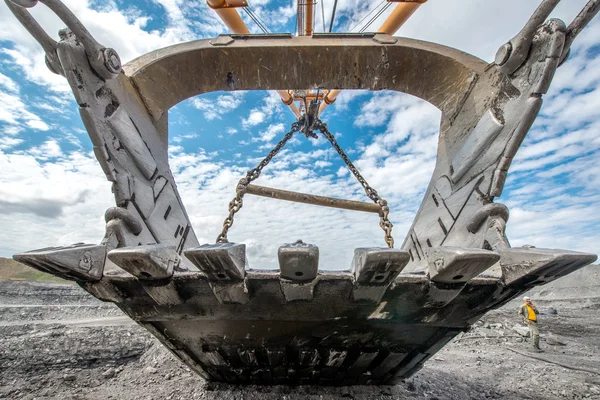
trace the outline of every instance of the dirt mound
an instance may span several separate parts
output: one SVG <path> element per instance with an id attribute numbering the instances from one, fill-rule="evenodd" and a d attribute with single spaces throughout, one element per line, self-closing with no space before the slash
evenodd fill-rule
<path id="1" fill-rule="evenodd" d="M 593 299 L 600 298 L 600 265 L 594 264 L 587 266 L 568 275 L 554 281 L 546 285 L 537 287 L 529 293 L 531 297 L 546 301 L 551 300 L 570 300 Z"/>
<path id="2" fill-rule="evenodd" d="M 11 259 L 0 257 L 0 280 L 13 280 L 36 281 L 53 281 L 66 283 L 69 282 L 54 276 L 34 269 Z"/>

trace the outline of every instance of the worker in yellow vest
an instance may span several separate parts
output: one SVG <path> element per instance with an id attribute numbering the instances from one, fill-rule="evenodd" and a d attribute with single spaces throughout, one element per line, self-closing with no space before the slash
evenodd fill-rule
<path id="1" fill-rule="evenodd" d="M 525 296 L 523 300 L 524 300 L 524 304 L 519 308 L 519 313 L 523 318 L 529 329 L 534 351 L 538 352 L 542 351 L 539 346 L 539 331 L 537 323 L 537 319 L 538 311 L 531 301 L 530 297 Z"/>

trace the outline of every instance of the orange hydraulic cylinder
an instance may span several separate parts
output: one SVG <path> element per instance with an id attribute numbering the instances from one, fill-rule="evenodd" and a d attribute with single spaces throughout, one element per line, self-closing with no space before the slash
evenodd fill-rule
<path id="1" fill-rule="evenodd" d="M 420 6 L 428 0 L 416 0 L 414 1 L 410 1 L 398 3 L 392 12 L 384 22 L 378 31 L 392 35 L 401 27 Z"/>
<path id="2" fill-rule="evenodd" d="M 341 90 L 337 89 L 332 89 L 334 90 L 330 90 L 324 98 L 319 107 L 319 115 L 331 104 L 333 104 L 338 96 L 341 92 Z"/>
<path id="3" fill-rule="evenodd" d="M 288 91 L 282 90 L 277 90 L 277 92 L 281 98 L 282 102 L 286 105 L 287 105 L 297 118 L 300 118 L 301 115 L 298 109 L 294 103 L 291 95 Z"/>
<path id="4" fill-rule="evenodd" d="M 235 8 L 230 8 L 226 0 L 207 0 L 207 4 L 208 4 L 210 8 L 214 9 L 221 19 L 232 32 L 238 34 L 249 34 L 250 32 Z"/>
<path id="5" fill-rule="evenodd" d="M 250 32 L 244 23 L 239 14 L 234 8 L 223 8 L 221 9 L 215 9 L 216 12 L 227 26 L 233 33 L 240 34 L 249 34 Z"/>
<path id="6" fill-rule="evenodd" d="M 305 35 L 308 36 L 312 36 L 313 30 L 313 23 L 314 3 L 315 5 L 314 0 L 305 0 L 306 3 L 305 8 L 306 6 L 305 17 Z"/>

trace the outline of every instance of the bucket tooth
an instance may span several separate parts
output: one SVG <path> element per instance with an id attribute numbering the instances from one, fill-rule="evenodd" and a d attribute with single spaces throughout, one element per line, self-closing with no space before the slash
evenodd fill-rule
<path id="1" fill-rule="evenodd" d="M 50 273 L 54 275 L 68 280 L 85 281 L 96 281 L 101 280 L 106 259 L 106 250 L 105 246 L 79 243 L 69 246 L 47 248 L 16 254 L 12 257 L 17 261 L 44 272 Z"/>
<path id="2" fill-rule="evenodd" d="M 425 248 L 425 253 L 428 263 L 429 276 L 432 281 L 438 283 L 454 284 L 467 282 L 495 264 L 500 259 L 500 255 L 496 252 L 481 249 L 471 248 L 444 247 Z"/>
<path id="3" fill-rule="evenodd" d="M 158 245 L 150 245 L 115 249 L 108 253 L 108 258 L 118 266 L 136 277 L 146 292 L 157 304 L 168 306 L 181 303 L 182 302 L 176 289 L 175 285 L 170 279 L 173 275 L 174 268 L 179 265 L 181 259 L 174 248 L 166 245 L 156 244 Z"/>
<path id="4" fill-rule="evenodd" d="M 352 263 L 352 272 L 355 282 L 353 293 L 354 300 L 363 300 L 380 301 L 388 287 L 404 268 L 410 259 L 409 253 L 403 250 L 386 248 L 357 248 L 354 253 L 354 257 Z"/>
<path id="5" fill-rule="evenodd" d="M 390 284 L 403 269 L 409 261 L 410 257 L 409 253 L 403 250 L 387 248 L 357 248 L 354 253 L 354 257 L 352 263 L 352 270 L 356 282 L 363 284 L 386 285 Z"/>
<path id="6" fill-rule="evenodd" d="M 206 274 L 209 284 L 218 300 L 222 304 L 230 303 L 243 304 L 249 302 L 249 294 L 244 280 L 246 272 L 245 269 L 246 264 L 245 245 L 232 243 L 218 243 L 216 244 L 205 244 L 195 248 L 189 249 L 184 251 L 185 256 L 202 271 Z"/>
<path id="7" fill-rule="evenodd" d="M 292 281 L 301 282 L 311 281 L 315 279 L 318 273 L 319 253 L 318 247 L 314 245 L 305 243 L 299 240 L 294 243 L 285 244 L 278 249 L 278 255 L 281 278 L 287 279 Z"/>
<path id="8" fill-rule="evenodd" d="M 314 295 L 314 288 L 318 281 L 316 278 L 318 274 L 319 250 L 317 246 L 305 243 L 299 240 L 294 243 L 285 244 L 279 248 L 278 253 L 281 281 L 280 279 L 281 290 L 287 302 L 303 300 L 312 300 Z"/>
<path id="9" fill-rule="evenodd" d="M 120 248 L 113 250 L 108 253 L 108 258 L 118 266 L 141 280 L 158 280 L 170 278 L 173 274 L 174 267 L 178 266 L 181 260 L 174 248 L 165 245 L 157 244 L 132 247 Z"/>
<path id="10" fill-rule="evenodd" d="M 597 256 L 593 254 L 562 250 L 546 249 L 531 247 L 523 247 L 498 250 L 500 254 L 500 264 L 502 271 L 502 276 L 505 286 L 521 286 L 526 288 L 541 284 L 545 284 L 585 266 L 592 263 L 597 260 Z"/>
<path id="11" fill-rule="evenodd" d="M 184 250 L 185 256 L 202 271 L 204 272 L 209 280 L 215 282 L 221 282 L 240 281 L 244 280 L 245 276 L 246 256 L 245 252 L 246 248 L 245 244 L 225 243 L 219 243 L 215 244 L 205 244 L 195 248 Z"/>

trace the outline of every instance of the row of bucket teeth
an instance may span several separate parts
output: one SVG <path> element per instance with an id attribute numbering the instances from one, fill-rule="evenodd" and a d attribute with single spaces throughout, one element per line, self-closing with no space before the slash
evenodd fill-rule
<path id="1" fill-rule="evenodd" d="M 547 282 L 569 273 L 596 260 L 596 255 L 561 250 L 539 249 L 532 247 L 502 249 L 495 251 L 453 247 L 435 247 L 426 249 L 425 254 L 428 262 L 429 296 L 428 305 L 443 306 L 456 297 L 468 282 L 493 267 L 502 272 L 496 276 L 507 287 L 529 287 Z M 16 260 L 42 271 L 67 279 L 93 282 L 101 280 L 106 259 L 136 277 L 150 296 L 160 305 L 177 304 L 181 301 L 170 279 L 183 260 L 173 247 L 158 244 L 115 249 L 107 253 L 103 245 L 76 244 L 68 247 L 48 248 L 15 255 Z M 247 265 L 245 244 L 219 243 L 203 245 L 183 251 L 185 257 L 203 272 L 220 302 L 246 303 L 249 299 L 245 281 Z M 379 302 L 389 286 L 402 271 L 409 261 L 410 255 L 405 250 L 384 248 L 357 248 L 354 253 L 351 272 L 338 272 L 341 276 L 350 274 L 353 281 L 353 299 Z M 312 300 L 315 285 L 319 280 L 319 250 L 317 246 L 298 241 L 280 247 L 278 252 L 281 287 L 287 301 Z"/>
<path id="2" fill-rule="evenodd" d="M 223 244 L 205 245 L 184 251 L 185 256 L 206 275 L 215 293 L 221 302 L 231 302 L 233 297 L 247 302 L 247 291 L 243 283 L 246 273 L 245 244 L 224 243 Z M 361 248 L 356 249 L 352 265 L 352 275 L 356 285 L 354 293 L 356 300 L 366 300 L 379 301 L 389 285 L 408 263 L 409 254 L 401 249 Z M 319 250 L 317 246 L 298 241 L 280 247 L 278 253 L 280 272 L 281 289 L 287 301 L 311 300 L 319 271 Z"/>

